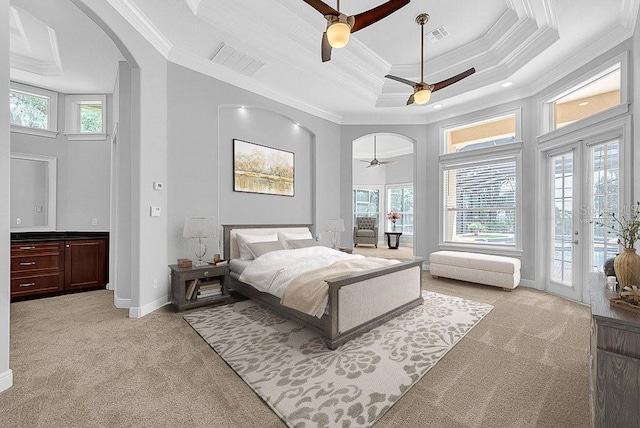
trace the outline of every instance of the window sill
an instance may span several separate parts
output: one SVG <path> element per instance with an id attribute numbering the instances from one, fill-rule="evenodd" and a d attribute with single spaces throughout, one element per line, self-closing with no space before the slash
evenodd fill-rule
<path id="1" fill-rule="evenodd" d="M 11 132 L 23 134 L 27 134 L 49 138 L 56 138 L 59 132 L 49 130 L 34 128 L 25 127 L 17 125 L 11 125 Z"/>
<path id="2" fill-rule="evenodd" d="M 68 141 L 105 141 L 107 138 L 107 134 L 102 133 L 98 134 L 80 133 L 65 133 L 64 135 L 66 136 Z"/>
<path id="3" fill-rule="evenodd" d="M 524 250 L 513 247 L 509 247 L 494 245 L 463 244 L 453 243 L 440 243 L 438 247 L 442 250 L 464 251 L 508 256 L 521 256 Z"/>

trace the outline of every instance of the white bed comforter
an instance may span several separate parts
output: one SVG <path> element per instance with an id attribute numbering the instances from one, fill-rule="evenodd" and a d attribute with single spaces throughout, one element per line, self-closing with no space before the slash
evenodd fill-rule
<path id="1" fill-rule="evenodd" d="M 238 279 L 249 284 L 259 290 L 281 298 L 286 288 L 295 277 L 308 271 L 328 266 L 338 261 L 365 258 L 361 255 L 353 255 L 321 246 L 312 247 L 290 250 L 280 250 L 267 253 L 257 258 L 246 267 Z"/>

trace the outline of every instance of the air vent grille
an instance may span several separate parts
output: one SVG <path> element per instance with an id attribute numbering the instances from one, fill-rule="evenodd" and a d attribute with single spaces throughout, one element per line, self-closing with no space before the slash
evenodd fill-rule
<path id="1" fill-rule="evenodd" d="M 264 64 L 258 60 L 248 55 L 243 53 L 228 45 L 223 43 L 221 46 L 211 59 L 212 62 L 226 67 L 230 69 L 249 76 L 253 76 Z"/>
<path id="2" fill-rule="evenodd" d="M 447 30 L 446 30 L 444 26 L 442 26 L 426 34 L 426 38 L 433 43 L 435 43 L 449 36 L 449 34 Z"/>

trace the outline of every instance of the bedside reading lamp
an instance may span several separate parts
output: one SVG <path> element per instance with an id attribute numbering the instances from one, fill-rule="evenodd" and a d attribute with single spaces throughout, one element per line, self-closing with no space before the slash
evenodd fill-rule
<path id="1" fill-rule="evenodd" d="M 343 219 L 330 219 L 325 221 L 325 225 L 324 230 L 332 233 L 332 248 L 336 250 L 338 239 L 338 232 L 344 232 L 345 228 Z"/>
<path id="2" fill-rule="evenodd" d="M 183 237 L 188 238 L 197 238 L 198 242 L 195 253 L 197 260 L 195 264 L 197 266 L 203 265 L 207 263 L 203 259 L 206 253 L 207 249 L 206 245 L 202 242 L 202 238 L 212 237 L 215 236 L 215 223 L 213 218 L 207 217 L 189 217 L 185 219 L 183 233 Z"/>

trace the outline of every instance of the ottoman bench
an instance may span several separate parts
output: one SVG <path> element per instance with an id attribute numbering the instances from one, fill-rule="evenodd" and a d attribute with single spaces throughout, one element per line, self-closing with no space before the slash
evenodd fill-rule
<path id="1" fill-rule="evenodd" d="M 519 285 L 521 264 L 519 259 L 508 257 L 468 252 L 446 251 L 438 251 L 430 254 L 430 274 L 435 277 L 443 277 L 488 285 L 500 287 L 509 292 Z"/>

